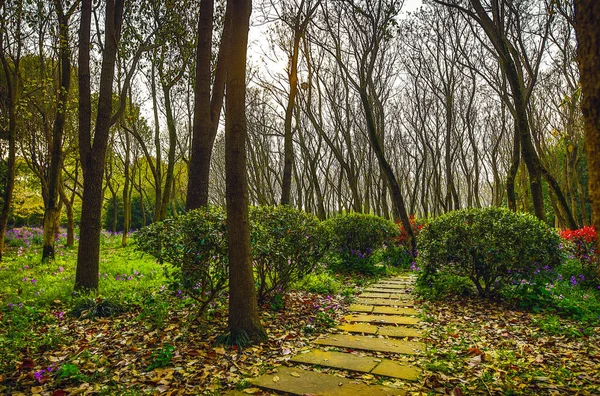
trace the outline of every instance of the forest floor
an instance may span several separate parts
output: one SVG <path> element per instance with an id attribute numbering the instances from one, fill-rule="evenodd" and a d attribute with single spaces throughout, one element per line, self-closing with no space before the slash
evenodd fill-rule
<path id="1" fill-rule="evenodd" d="M 352 301 L 349 290 L 358 293 L 367 285 L 345 285 L 342 294 L 320 294 L 297 290 L 284 295 L 283 299 L 262 307 L 262 318 L 269 336 L 268 342 L 242 349 L 216 345 L 216 338 L 226 330 L 227 313 L 224 299 L 209 310 L 207 317 L 199 318 L 191 302 L 168 290 L 160 266 L 129 248 L 118 249 L 118 241 L 108 238 L 104 245 L 101 267 L 101 299 L 119 296 L 124 302 L 125 311 L 106 318 L 84 319 L 69 314 L 80 297 L 71 295 L 74 272 L 74 250 L 61 250 L 56 262 L 48 265 L 37 264 L 39 257 L 33 248 L 13 251 L 0 266 L 0 393 L 16 395 L 22 394 L 61 395 L 72 394 L 127 395 L 150 394 L 221 394 L 234 389 L 247 394 L 268 394 L 252 386 L 251 379 L 288 363 L 291 357 L 311 348 L 318 337 L 329 332 L 341 321 Z M 414 362 L 423 371 L 419 380 L 400 384 L 411 394 L 583 394 L 600 394 L 600 328 L 549 314 L 517 311 L 500 303 L 463 298 L 436 302 L 420 301 L 428 351 Z M 322 370 L 368 383 L 397 386 L 398 382 L 377 375 L 352 373 L 333 369 Z"/>
<path id="2" fill-rule="evenodd" d="M 282 365 L 292 356 L 307 350 L 319 335 L 327 331 L 346 313 L 347 299 L 303 292 L 291 292 L 284 297 L 285 309 L 277 311 L 264 306 L 262 317 L 269 336 L 268 342 L 241 350 L 217 345 L 214 339 L 226 329 L 226 310 L 217 309 L 209 320 L 194 318 L 194 311 L 184 310 L 169 313 L 160 327 L 152 326 L 140 319 L 141 310 L 137 309 L 114 317 L 92 320 L 66 317 L 53 325 L 41 326 L 33 337 L 43 337 L 51 332 L 64 340 L 49 349 L 23 349 L 16 371 L 3 373 L 0 378 L 0 392 L 17 395 L 22 394 L 60 395 L 73 394 L 221 394 L 228 390 L 237 389 L 245 393 L 268 394 L 253 387 L 249 380 Z M 580 329 L 577 324 L 553 317 L 509 310 L 501 306 L 473 300 L 426 303 L 427 354 L 415 362 L 424 371 L 420 381 L 402 384 L 412 394 L 600 394 L 600 329 Z M 325 371 L 364 382 L 395 386 L 393 382 L 383 377 L 327 369 Z"/>

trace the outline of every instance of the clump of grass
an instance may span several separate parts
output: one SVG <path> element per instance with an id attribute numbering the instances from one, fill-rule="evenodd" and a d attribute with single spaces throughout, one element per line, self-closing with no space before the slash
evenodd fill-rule
<path id="1" fill-rule="evenodd" d="M 107 299 L 99 296 L 95 296 L 91 294 L 87 294 L 82 296 L 76 300 L 72 309 L 71 312 L 75 317 L 91 319 L 97 318 L 108 317 L 114 316 L 126 312 L 127 308 L 123 303 L 112 298 Z"/>

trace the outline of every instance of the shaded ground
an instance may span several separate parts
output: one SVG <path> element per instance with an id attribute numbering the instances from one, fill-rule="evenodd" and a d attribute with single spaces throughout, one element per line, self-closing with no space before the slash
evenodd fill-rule
<path id="1" fill-rule="evenodd" d="M 432 390 L 443 393 L 460 386 L 464 394 L 570 394 L 600 394 L 600 328 L 587 327 L 555 316 L 516 311 L 504 306 L 474 299 L 461 298 L 453 301 L 429 303 L 425 304 L 429 331 L 428 361 L 424 362 L 425 374 L 420 390 Z"/>

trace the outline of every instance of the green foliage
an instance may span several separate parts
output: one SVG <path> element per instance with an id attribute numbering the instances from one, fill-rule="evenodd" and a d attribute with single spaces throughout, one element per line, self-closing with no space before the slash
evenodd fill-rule
<path id="1" fill-rule="evenodd" d="M 180 290 L 199 302 L 199 309 L 201 313 L 205 310 L 208 304 L 214 300 L 218 293 L 227 287 L 228 280 L 227 229 L 225 211 L 219 207 L 212 206 L 191 211 L 181 216 L 155 223 L 138 231 L 135 235 L 136 248 L 155 257 L 160 263 L 169 262 L 172 267 L 165 267 L 165 271 L 171 283 L 170 287 L 173 291 Z"/>
<path id="2" fill-rule="evenodd" d="M 258 290 L 259 301 L 268 301 L 274 296 L 288 290 L 292 283 L 300 280 L 305 276 L 314 271 L 325 250 L 322 235 L 318 226 L 320 221 L 313 215 L 287 206 L 264 206 L 260 207 L 252 207 L 250 211 L 252 252 Z"/>
<path id="3" fill-rule="evenodd" d="M 71 312 L 75 317 L 91 319 L 98 318 L 115 316 L 124 312 L 128 309 L 124 306 L 121 302 L 114 298 L 104 298 L 90 294 L 86 294 L 78 298 L 77 298 L 71 311 Z"/>
<path id="4" fill-rule="evenodd" d="M 343 286 L 343 284 L 335 275 L 325 271 L 313 273 L 308 275 L 294 285 L 294 287 L 311 292 L 323 294 L 337 294 Z"/>
<path id="5" fill-rule="evenodd" d="M 182 290 L 201 303 L 200 308 L 201 312 L 228 283 L 228 274 L 227 227 L 224 209 L 217 207 L 210 207 L 192 211 L 176 218 L 153 224 L 139 231 L 136 235 L 136 248 L 150 254 L 162 262 L 172 263 L 173 268 L 168 274 L 172 280 L 171 289 Z M 251 240 L 259 301 L 266 301 L 288 289 L 291 285 L 313 271 L 324 251 L 318 220 L 313 215 L 285 206 L 252 208 L 250 212 Z"/>
<path id="6" fill-rule="evenodd" d="M 121 194 L 118 195 L 119 199 L 117 203 L 118 208 L 117 225 L 116 229 L 113 229 L 114 215 L 114 208 L 115 202 L 111 199 L 107 200 L 102 212 L 103 216 L 102 223 L 104 229 L 109 229 L 113 231 L 121 232 L 123 231 L 124 217 L 123 203 Z M 131 230 L 137 230 L 142 228 L 143 218 L 141 197 L 138 195 L 133 195 L 131 198 Z M 154 209 L 154 208 L 145 202 L 144 210 L 146 211 L 146 216 L 150 216 Z"/>
<path id="7" fill-rule="evenodd" d="M 408 270 L 414 261 L 414 257 L 409 248 L 404 245 L 391 244 L 391 245 L 376 250 L 373 254 L 373 261 L 376 263 L 382 263 L 382 264 L 400 269 Z"/>
<path id="8" fill-rule="evenodd" d="M 426 299 L 439 300 L 449 295 L 466 297 L 476 294 L 476 290 L 472 282 L 467 277 L 448 274 L 445 276 L 430 276 L 426 278 L 424 275 L 417 284 L 417 292 Z"/>
<path id="9" fill-rule="evenodd" d="M 75 364 L 69 363 L 64 363 L 58 370 L 56 374 L 56 379 L 61 382 L 68 381 L 78 380 L 82 378 L 79 368 Z"/>
<path id="10" fill-rule="evenodd" d="M 378 249 L 384 249 L 393 244 L 393 239 L 398 237 L 399 231 L 396 225 L 390 221 L 370 214 L 350 213 L 336 216 L 321 223 L 323 234 L 329 236 L 330 242 L 327 264 L 329 268 L 337 272 L 353 272 L 373 275 L 380 271 L 377 266 L 376 257 L 372 253 Z"/>
<path id="11" fill-rule="evenodd" d="M 150 371 L 156 368 L 162 368 L 168 366 L 170 363 L 175 351 L 175 347 L 171 345 L 166 345 L 161 348 L 154 351 L 151 356 L 151 364 L 148 366 L 147 371 Z"/>
<path id="12" fill-rule="evenodd" d="M 536 271 L 554 268 L 560 263 L 559 238 L 557 233 L 532 215 L 512 212 L 506 209 L 493 207 L 484 209 L 468 209 L 451 212 L 431 221 L 422 231 L 418 239 L 419 251 L 417 262 L 422 269 L 419 281 L 420 287 L 443 287 L 445 283 L 434 278 L 453 276 L 469 279 L 476 288 L 480 296 L 490 297 L 514 281 L 533 276 Z M 439 293 L 444 294 L 446 290 L 440 289 Z"/>

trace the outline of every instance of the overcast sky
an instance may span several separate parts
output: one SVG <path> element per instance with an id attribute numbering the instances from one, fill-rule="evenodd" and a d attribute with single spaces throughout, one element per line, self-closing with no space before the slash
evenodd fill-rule
<path id="1" fill-rule="evenodd" d="M 266 67 L 275 71 L 283 73 L 288 61 L 283 53 L 276 62 L 264 58 L 264 54 L 269 52 L 268 43 L 266 39 L 266 33 L 268 29 L 268 24 L 261 23 L 262 17 L 256 9 L 251 16 L 251 27 L 249 32 L 248 63 L 250 67 Z M 423 0 L 405 0 L 401 12 L 401 16 L 414 11 L 422 5 Z"/>

